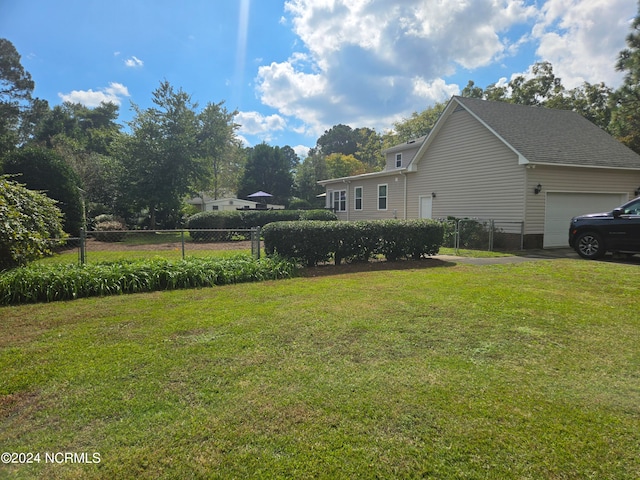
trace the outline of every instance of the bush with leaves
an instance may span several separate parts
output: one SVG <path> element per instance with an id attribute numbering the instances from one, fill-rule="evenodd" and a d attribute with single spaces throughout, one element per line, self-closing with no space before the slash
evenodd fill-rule
<path id="1" fill-rule="evenodd" d="M 95 239 L 102 242 L 119 242 L 123 240 L 126 234 L 125 230 L 126 226 L 118 220 L 107 220 L 96 224 L 93 234 Z"/>
<path id="2" fill-rule="evenodd" d="M 66 236 L 63 230 L 63 216 L 55 201 L 41 193 L 27 189 L 23 185 L 11 180 L 6 176 L 0 176 L 0 232 L 0 269 L 6 269 L 27 264 L 28 262 L 42 257 L 51 253 L 51 249 L 58 244 L 59 240 Z"/>
<path id="3" fill-rule="evenodd" d="M 33 146 L 26 146 L 16 150 L 5 156 L 2 167 L 4 174 L 15 174 L 19 175 L 18 181 L 29 189 L 37 191 L 45 191 L 47 196 L 59 202 L 57 206 L 64 213 L 63 229 L 68 233 L 74 236 L 78 235 L 83 224 L 83 212 L 81 196 L 78 187 L 81 187 L 80 180 L 74 171 L 60 154 L 50 149 Z"/>
<path id="4" fill-rule="evenodd" d="M 320 262 L 327 261 L 332 257 L 337 265 L 343 260 L 350 261 L 365 261 L 375 255 L 383 255 L 389 262 L 405 258 L 417 259 L 421 257 L 436 254 L 442 244 L 444 231 L 441 223 L 433 220 L 377 220 L 375 221 L 341 222 L 316 221 L 276 222 L 266 225 L 262 230 L 266 253 L 294 259 L 308 266 L 312 266 Z"/>
<path id="5" fill-rule="evenodd" d="M 220 241 L 229 241 L 234 234 L 230 232 L 215 232 L 214 236 L 209 232 L 199 231 L 209 229 L 228 229 L 232 230 L 249 229 L 255 227 L 262 227 L 270 223 L 281 221 L 315 220 L 336 221 L 337 217 L 334 213 L 328 210 L 238 210 L 234 211 L 221 211 L 201 212 L 189 218 L 187 224 L 191 238 L 195 241 L 207 241 L 212 239 Z"/>

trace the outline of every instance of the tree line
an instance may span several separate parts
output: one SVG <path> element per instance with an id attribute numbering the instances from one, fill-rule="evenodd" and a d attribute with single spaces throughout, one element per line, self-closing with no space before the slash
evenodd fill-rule
<path id="1" fill-rule="evenodd" d="M 236 111 L 228 111 L 224 101 L 199 106 L 189 94 L 163 80 L 152 94 L 152 106 L 145 109 L 133 104 L 134 118 L 123 126 L 118 124 L 119 106 L 106 102 L 93 109 L 73 102 L 51 107 L 47 101 L 33 97 L 35 82 L 21 64 L 21 57 L 9 39 L 0 39 L 0 173 L 17 175 L 16 180 L 55 199 L 64 213 L 65 231 L 75 235 L 85 222 L 101 214 L 109 214 L 123 219 L 130 228 L 172 228 L 179 225 L 186 215 L 195 212 L 185 202 L 185 198 L 205 194 L 215 198 L 230 196 L 243 198 L 259 189 L 274 194 L 273 202 L 293 207 L 323 206 L 317 196 L 323 192 L 316 181 L 377 171 L 384 168 L 383 149 L 429 133 L 446 105 L 439 102 L 396 123 L 383 134 L 369 127 L 355 128 L 340 123 L 325 131 L 302 161 L 290 146 L 278 147 L 264 143 L 245 148 L 237 136 Z M 627 48 L 620 52 L 615 68 L 624 74 L 623 84 L 615 90 L 602 83 L 596 84 L 585 83 L 574 89 L 565 88 L 548 61 L 534 64 L 530 75 L 516 76 L 508 82 L 496 82 L 483 89 L 470 80 L 462 92 L 462 96 L 551 108 L 575 110 L 640 154 L 640 12 L 634 20 L 626 40 Z"/>

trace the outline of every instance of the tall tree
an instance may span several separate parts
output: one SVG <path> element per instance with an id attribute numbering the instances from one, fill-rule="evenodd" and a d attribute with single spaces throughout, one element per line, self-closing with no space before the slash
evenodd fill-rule
<path id="1" fill-rule="evenodd" d="M 627 47 L 620 52 L 616 66 L 617 70 L 625 73 L 622 85 L 612 94 L 612 102 L 614 106 L 611 129 L 612 133 L 633 150 L 640 154 L 640 1 L 639 10 L 631 25 L 631 30 L 626 39 Z"/>
<path id="2" fill-rule="evenodd" d="M 367 172 L 371 172 L 381 170 L 385 165 L 385 158 L 382 153 L 383 143 L 383 137 L 373 129 L 364 127 L 355 129 L 357 141 L 357 149 L 353 156 L 365 165 Z"/>
<path id="3" fill-rule="evenodd" d="M 284 157 L 289 166 L 289 170 L 294 174 L 300 163 L 300 159 L 294 149 L 287 145 L 283 146 L 285 147 L 281 147 L 281 150 Z"/>
<path id="4" fill-rule="evenodd" d="M 134 105 L 135 117 L 129 124 L 132 134 L 123 142 L 122 157 L 127 175 L 127 190 L 130 196 L 131 205 L 140 209 L 147 209 L 149 213 L 149 228 L 155 228 L 159 216 L 166 226 L 174 226 L 179 218 L 179 210 L 183 197 L 189 193 L 193 193 L 192 185 L 197 185 L 206 176 L 208 171 L 198 152 L 197 134 L 198 130 L 198 119 L 190 96 L 181 89 L 176 90 L 165 80 L 153 93 L 154 107 L 143 110 Z"/>
<path id="5" fill-rule="evenodd" d="M 326 163 L 330 178 L 338 178 L 351 176 L 366 173 L 367 169 L 365 164 L 358 160 L 352 155 L 346 155 L 338 153 L 334 153 L 326 157 Z"/>
<path id="6" fill-rule="evenodd" d="M 384 137 L 384 146 L 387 148 L 400 143 L 426 135 L 431 131 L 444 109 L 446 105 L 445 103 L 437 103 L 419 113 L 415 111 L 410 118 L 394 124 L 394 131 L 386 134 Z"/>
<path id="7" fill-rule="evenodd" d="M 480 99 L 484 98 L 485 92 L 481 87 L 476 86 L 474 81 L 469 80 L 467 86 L 462 90 L 461 95 L 462 97 L 471 98 L 476 98 Z"/>
<path id="8" fill-rule="evenodd" d="M 204 161 L 205 167 L 209 169 L 209 173 L 206 177 L 202 178 L 200 183 L 195 186 L 199 192 L 210 192 L 216 200 L 221 194 L 228 194 L 231 190 L 235 191 L 234 185 L 230 185 L 227 180 L 230 175 L 229 170 L 233 169 L 233 155 L 240 145 L 235 133 L 239 126 L 232 121 L 238 111 L 228 112 L 223 101 L 216 104 L 209 102 L 197 116 L 198 124 L 198 132 L 197 136 L 198 152 Z"/>
<path id="9" fill-rule="evenodd" d="M 312 153 L 303 160 L 296 172 L 295 179 L 295 188 L 296 196 L 306 201 L 315 206 L 321 206 L 324 202 L 319 200 L 317 196 L 324 193 L 325 189 L 317 184 L 318 181 L 327 179 L 331 177 L 328 170 L 325 156 L 318 153 Z"/>
<path id="10" fill-rule="evenodd" d="M 269 146 L 265 142 L 250 149 L 238 192 L 238 197 L 245 198 L 251 194 L 261 190 L 273 195 L 272 201 L 287 205 L 292 194 L 293 180 L 291 169 L 291 159 L 286 156 L 282 148 Z"/>
<path id="11" fill-rule="evenodd" d="M 324 155 L 329 155 L 333 153 L 340 153 L 346 155 L 352 155 L 356 153 L 358 146 L 358 134 L 349 125 L 338 124 L 327 130 L 318 139 L 316 143 L 315 151 Z"/>
<path id="12" fill-rule="evenodd" d="M 21 57 L 12 43 L 4 38 L 0 38 L 0 156 L 12 149 L 18 144 L 20 137 L 21 120 L 24 112 L 30 109 L 32 100 L 31 96 L 35 86 L 30 74 L 24 69 L 21 63 Z"/>
<path id="13" fill-rule="evenodd" d="M 62 156 L 80 178 L 86 201 L 88 216 L 93 217 L 102 213 L 115 213 L 120 200 L 123 196 L 119 188 L 121 184 L 122 166 L 118 158 L 111 155 L 112 146 L 121 133 L 120 126 L 116 123 L 119 107 L 112 103 L 103 103 L 97 107 L 91 108 L 78 104 L 66 102 L 45 111 L 38 121 L 32 142 L 52 149 Z"/>
<path id="14" fill-rule="evenodd" d="M 470 81 L 461 93 L 466 97 L 513 103 L 518 104 L 576 111 L 595 124 L 604 129 L 609 127 L 612 112 L 609 100 L 612 90 L 603 83 L 595 84 L 585 82 L 580 86 L 567 91 L 563 85 L 561 79 L 555 76 L 552 64 L 548 62 L 538 62 L 531 67 L 531 75 L 518 75 L 506 84 L 491 84 L 484 90 L 476 86 L 474 82 Z"/>

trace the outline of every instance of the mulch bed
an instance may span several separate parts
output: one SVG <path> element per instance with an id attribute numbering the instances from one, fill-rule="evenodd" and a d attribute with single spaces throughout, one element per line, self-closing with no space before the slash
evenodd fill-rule
<path id="1" fill-rule="evenodd" d="M 359 262 L 347 264 L 335 265 L 332 263 L 321 264 L 314 267 L 306 267 L 300 272 L 300 276 L 305 277 L 319 277 L 323 276 L 367 272 L 398 270 L 423 269 L 452 265 L 450 263 L 436 258 L 425 258 L 418 260 L 402 260 L 391 262 L 384 260 L 371 260 L 368 262 Z"/>

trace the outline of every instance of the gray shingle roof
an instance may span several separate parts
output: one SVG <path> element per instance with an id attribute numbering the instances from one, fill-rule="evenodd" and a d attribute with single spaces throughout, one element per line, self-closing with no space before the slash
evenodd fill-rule
<path id="1" fill-rule="evenodd" d="M 527 106 L 455 96 L 454 99 L 475 115 L 531 163 L 538 163 L 616 168 L 640 168 L 640 156 L 576 112 Z"/>

